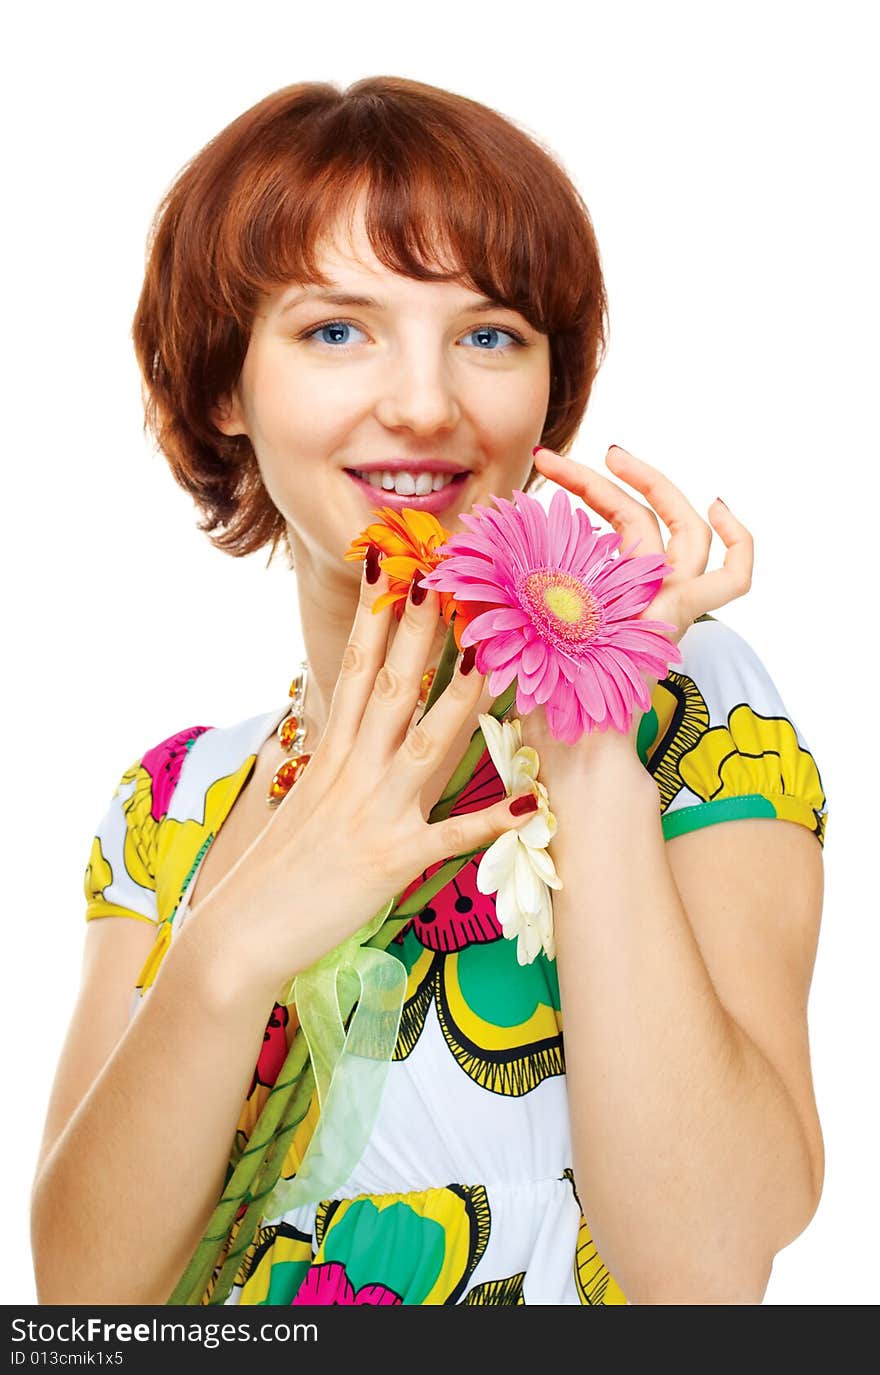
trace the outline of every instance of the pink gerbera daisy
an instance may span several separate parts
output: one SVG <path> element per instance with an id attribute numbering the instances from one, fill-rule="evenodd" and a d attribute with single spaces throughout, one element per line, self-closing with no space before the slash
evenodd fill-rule
<path id="1" fill-rule="evenodd" d="M 666 676 L 669 663 L 681 661 L 681 652 L 662 634 L 676 627 L 638 617 L 656 595 L 670 566 L 662 554 L 632 556 L 632 549 L 618 556 L 621 534 L 599 534 L 582 508 L 572 508 L 562 488 L 555 491 L 548 512 L 537 500 L 516 489 L 513 502 L 492 495 L 499 510 L 478 506 L 458 517 L 468 533 L 454 533 L 436 552 L 444 556 L 438 566 L 419 581 L 421 586 L 454 593 L 456 599 L 494 604 L 471 621 L 461 636 L 461 647 L 477 644 L 476 668 L 488 677 L 489 690 L 495 698 L 517 679 L 516 708 L 523 715 L 543 703 L 550 734 L 571 744 L 593 729 L 628 731 L 636 702 L 647 712 L 652 702 L 643 671 L 660 680 Z"/>

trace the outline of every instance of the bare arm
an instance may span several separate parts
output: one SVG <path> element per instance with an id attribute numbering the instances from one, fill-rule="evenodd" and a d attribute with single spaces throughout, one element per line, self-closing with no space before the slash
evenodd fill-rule
<path id="1" fill-rule="evenodd" d="M 82 987 L 52 1092 L 42 1153 L 35 1176 L 31 1207 L 31 1233 L 38 1301 L 43 1304 L 102 1303 L 160 1304 L 166 1302 L 203 1232 L 222 1189 L 232 1139 L 258 1056 L 274 997 L 235 982 L 234 963 L 220 957 L 210 924 L 203 919 L 212 893 L 190 915 L 167 952 L 150 994 L 129 1025 L 128 1010 L 134 984 L 152 941 L 154 928 L 125 918 L 108 918 L 88 925 Z"/>
<path id="2" fill-rule="evenodd" d="M 365 582 L 325 733 L 307 769 L 246 853 L 190 914 L 165 954 L 147 1000 L 128 1025 L 128 1000 L 148 950 L 139 934 L 114 932 L 115 918 L 103 918 L 88 935 L 86 975 L 56 1083 L 32 1199 L 32 1245 L 40 1303 L 165 1303 L 199 1242 L 223 1187 L 229 1151 L 275 996 L 290 978 L 348 938 L 427 866 L 455 854 L 477 851 L 528 820 L 528 813 L 511 814 L 506 798 L 477 811 L 428 824 L 420 798 L 478 705 L 485 680 L 461 667 L 421 722 L 411 725 L 439 612 L 438 594 L 431 591 L 420 606 L 410 601 L 389 648 L 391 603 L 373 616 L 372 603 L 389 589 L 382 572 L 374 585 Z"/>

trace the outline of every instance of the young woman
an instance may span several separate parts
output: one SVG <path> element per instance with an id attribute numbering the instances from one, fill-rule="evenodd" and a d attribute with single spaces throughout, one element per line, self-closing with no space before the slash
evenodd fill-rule
<path id="1" fill-rule="evenodd" d="M 453 533 L 469 508 L 548 480 L 569 491 L 643 552 L 665 551 L 672 568 L 648 613 L 674 626 L 683 661 L 652 689 L 652 709 L 627 733 L 607 728 L 562 746 L 536 710 L 521 720 L 560 825 L 550 850 L 565 887 L 553 895 L 557 956 L 521 965 L 469 863 L 391 942 L 407 976 L 404 1009 L 374 1128 L 347 1181 L 318 1202 L 263 1216 L 225 1298 L 214 1291 L 222 1255 L 199 1302 L 429 1304 L 760 1303 L 775 1255 L 807 1226 L 821 1194 L 824 1149 L 811 1081 L 806 1009 L 820 922 L 826 804 L 816 763 L 754 650 L 711 612 L 749 590 L 753 560 L 750 533 L 719 499 L 704 519 L 662 472 L 615 446 L 605 460 L 620 484 L 568 459 L 606 343 L 606 293 L 585 203 L 549 153 L 497 113 L 463 97 L 401 78 L 367 78 L 345 91 L 312 82 L 277 91 L 220 132 L 182 171 L 158 210 L 133 331 L 150 425 L 177 481 L 194 496 L 213 544 L 236 557 L 287 545 L 308 663 L 277 706 L 232 726 L 190 726 L 141 753 L 123 774 L 96 833 L 85 877 L 87 925 L 83 984 L 54 1083 L 33 1191 L 31 1237 L 41 1303 L 165 1303 L 173 1292 L 251 1135 L 298 1025 L 278 992 L 446 857 L 482 849 L 531 815 L 513 809 L 488 755 L 448 820 L 427 819 L 492 698 L 469 650 L 421 725 L 426 686 L 446 636 L 437 592 L 371 613 L 390 582 L 375 547 L 361 563 L 343 557 L 382 506 L 432 510 Z M 321 1114 L 315 1094 L 281 1170 L 293 1180 Z M 282 770 L 296 725 L 294 757 L 311 756 L 291 787 Z M 713 527 L 728 548 L 723 568 L 706 572 Z"/>

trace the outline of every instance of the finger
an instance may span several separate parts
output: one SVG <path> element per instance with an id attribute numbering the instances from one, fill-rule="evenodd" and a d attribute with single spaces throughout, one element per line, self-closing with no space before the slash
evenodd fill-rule
<path id="1" fill-rule="evenodd" d="M 535 456 L 535 465 L 542 474 L 583 499 L 587 506 L 601 515 L 622 538 L 621 551 L 628 551 L 633 544 L 639 541 L 638 554 L 664 553 L 664 545 L 658 519 L 655 513 L 617 485 L 594 470 L 550 450 L 540 449 Z"/>
<path id="2" fill-rule="evenodd" d="M 518 815 L 511 812 L 510 807 L 522 798 L 534 798 L 532 792 L 524 792 L 503 799 L 481 810 L 459 814 L 428 825 L 428 853 L 424 866 L 468 853 L 484 850 L 508 832 L 514 832 L 524 827 L 536 815 L 537 807 Z"/>
<path id="3" fill-rule="evenodd" d="M 665 553 L 678 574 L 688 577 L 700 576 L 706 568 L 711 547 L 712 529 L 679 489 L 660 471 L 619 446 L 612 445 L 606 455 L 606 464 L 644 495 L 666 526 L 671 537 Z"/>
<path id="4" fill-rule="evenodd" d="M 488 692 L 487 679 L 472 666 L 467 674 L 463 670 L 464 655 L 460 655 L 451 679 L 430 710 L 407 734 L 396 754 L 393 766 L 388 772 L 384 790 L 391 809 L 404 810 L 444 764 L 448 762 L 450 778 L 467 746 L 458 749 L 458 757 L 449 759 L 450 753 L 460 738 L 464 725 L 471 724 L 471 735 L 478 727 L 478 713 L 489 706 L 493 700 Z M 473 665 L 473 651 L 466 662 Z"/>
<path id="5" fill-rule="evenodd" d="M 389 590 L 389 577 L 379 568 L 377 580 L 372 584 L 366 579 L 370 560 L 365 558 L 362 572 L 358 604 L 350 635 L 343 654 L 339 673 L 331 701 L 324 738 L 327 743 L 327 752 L 338 758 L 347 758 L 353 747 L 378 673 L 385 659 L 388 639 L 394 613 L 391 602 L 374 614 L 373 607 L 379 598 Z"/>
<path id="6" fill-rule="evenodd" d="M 688 613 L 694 618 L 719 607 L 747 593 L 751 586 L 754 563 L 754 544 L 752 535 L 719 498 L 709 508 L 710 521 L 727 547 L 722 568 L 704 573 L 696 579 L 688 590 Z"/>
<path id="7" fill-rule="evenodd" d="M 359 761 L 368 769 L 383 770 L 404 739 L 419 697 L 426 662 L 436 637 L 440 602 L 438 592 L 429 589 L 423 602 L 417 603 L 408 595 L 403 615 L 385 658 L 375 677 L 373 689 L 365 708 L 356 746 Z"/>

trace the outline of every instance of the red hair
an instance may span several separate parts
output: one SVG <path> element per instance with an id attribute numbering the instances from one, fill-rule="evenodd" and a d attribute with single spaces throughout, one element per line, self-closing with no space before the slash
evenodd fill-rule
<path id="1" fill-rule="evenodd" d="M 286 523 L 266 492 L 249 438 L 223 435 L 211 421 L 211 407 L 233 388 L 240 374 L 260 296 L 292 281 L 328 285 L 315 260 L 316 246 L 365 190 L 365 229 L 377 258 L 392 271 L 423 281 L 454 280 L 512 307 L 549 338 L 552 383 L 541 443 L 560 453 L 568 452 L 582 419 L 607 343 L 607 303 L 597 244 L 587 207 L 558 162 L 535 138 L 492 109 L 458 94 L 401 77 L 381 76 L 360 79 L 343 91 L 323 81 L 298 83 L 271 94 L 230 123 L 182 168 L 156 210 L 149 232 L 145 276 L 133 322 L 133 342 L 143 381 L 144 431 L 150 429 L 174 476 L 206 516 L 198 527 L 223 551 L 240 558 L 270 544 L 269 563 L 286 535 Z M 447 252 L 458 271 L 432 269 L 438 250 Z M 544 481 L 533 466 L 525 490 Z"/>

